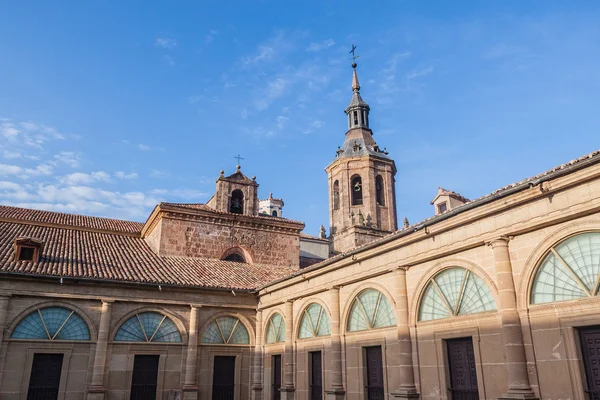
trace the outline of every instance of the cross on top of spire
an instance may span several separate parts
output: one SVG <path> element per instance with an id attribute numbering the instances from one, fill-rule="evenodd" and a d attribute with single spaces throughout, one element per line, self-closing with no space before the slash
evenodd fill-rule
<path id="1" fill-rule="evenodd" d="M 356 69 L 357 65 L 355 60 L 361 56 L 356 55 L 355 52 L 357 46 L 353 44 L 350 52 L 349 52 L 352 56 L 351 58 L 353 62 L 352 64 L 353 72 L 352 90 L 357 93 L 360 91 L 360 87 L 357 75 Z"/>

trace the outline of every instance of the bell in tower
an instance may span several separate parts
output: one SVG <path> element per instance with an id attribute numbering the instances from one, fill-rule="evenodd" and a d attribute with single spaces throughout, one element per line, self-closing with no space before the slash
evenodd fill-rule
<path id="1" fill-rule="evenodd" d="M 390 158 L 387 151 L 381 149 L 375 141 L 369 123 L 370 106 L 361 98 L 360 87 L 356 68 L 357 64 L 353 62 L 352 89 L 352 98 L 345 111 L 348 123 L 348 127 L 343 145 L 337 149 L 335 159 L 325 168 L 328 175 L 330 223 L 332 253 L 341 253 L 375 240 L 397 230 L 395 194 L 395 179 L 396 169 L 394 161 Z"/>

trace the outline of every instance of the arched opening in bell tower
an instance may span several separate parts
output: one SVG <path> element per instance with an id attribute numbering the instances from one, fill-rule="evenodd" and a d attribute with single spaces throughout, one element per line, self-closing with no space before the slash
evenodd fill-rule
<path id="1" fill-rule="evenodd" d="M 339 182 L 337 179 L 334 183 L 333 188 L 333 208 L 334 210 L 338 210 L 340 208 L 339 199 L 340 192 L 339 187 Z"/>
<path id="2" fill-rule="evenodd" d="M 351 204 L 354 205 L 362 205 L 363 203 L 363 197 L 362 190 L 363 192 L 362 184 L 362 180 L 360 176 L 358 175 L 354 175 L 351 180 Z"/>
<path id="3" fill-rule="evenodd" d="M 376 195 L 376 199 L 377 205 L 384 206 L 385 204 L 384 188 L 384 184 L 383 179 L 381 175 L 377 175 L 375 182 Z"/>
<path id="4" fill-rule="evenodd" d="M 242 191 L 238 189 L 237 189 L 232 192 L 231 196 L 230 209 L 229 211 L 232 213 L 239 214 L 243 214 L 244 202 L 244 195 Z"/>

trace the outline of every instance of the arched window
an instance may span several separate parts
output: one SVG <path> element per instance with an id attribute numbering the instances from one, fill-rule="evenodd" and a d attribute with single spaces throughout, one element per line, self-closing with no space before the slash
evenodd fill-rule
<path id="1" fill-rule="evenodd" d="M 319 303 L 314 303 L 306 307 L 303 313 L 301 321 L 298 335 L 300 339 L 322 336 L 326 336 L 331 334 L 331 329 L 329 316 L 323 307 Z"/>
<path id="2" fill-rule="evenodd" d="M 376 178 L 375 182 L 376 196 L 376 201 L 378 205 L 383 206 L 385 205 L 384 198 L 384 184 L 383 179 L 379 174 Z"/>
<path id="3" fill-rule="evenodd" d="M 272 216 L 277 217 L 278 217 L 278 215 L 277 210 L 273 210 L 272 212 Z"/>
<path id="4" fill-rule="evenodd" d="M 245 260 L 243 256 L 237 253 L 231 253 L 224 258 L 225 261 L 229 261 L 245 263 Z"/>
<path id="5" fill-rule="evenodd" d="M 228 344 L 247 345 L 250 343 L 248 331 L 241 321 L 238 318 L 229 316 L 215 318 L 208 326 L 207 326 L 202 335 L 201 343 L 208 344 Z"/>
<path id="6" fill-rule="evenodd" d="M 358 331 L 392 326 L 396 324 L 396 321 L 393 308 L 388 300 L 383 294 L 376 290 L 372 289 L 367 289 L 360 293 L 354 300 L 350 312 L 347 327 L 347 331 Z"/>
<path id="7" fill-rule="evenodd" d="M 48 307 L 35 310 L 22 319 L 12 333 L 11 338 L 16 339 L 66 340 L 90 340 L 90 334 L 87 325 L 83 319 L 72 310 L 62 307 Z"/>
<path id="8" fill-rule="evenodd" d="M 352 177 L 351 182 L 351 189 L 352 205 L 362 205 L 363 203 L 362 188 L 362 180 L 360 176 L 356 175 Z"/>
<path id="9" fill-rule="evenodd" d="M 285 332 L 286 328 L 284 319 L 279 313 L 275 313 L 269 320 L 266 331 L 266 342 L 267 344 L 283 342 L 285 341 Z"/>
<path id="10" fill-rule="evenodd" d="M 142 312 L 134 315 L 125 321 L 120 327 L 114 339 L 115 341 L 138 342 L 181 342 L 182 340 L 179 330 L 173 321 L 165 315 L 155 312 Z"/>
<path id="11" fill-rule="evenodd" d="M 230 209 L 230 213 L 243 214 L 244 200 L 244 196 L 242 191 L 238 189 L 237 189 L 233 191 L 231 195 Z"/>
<path id="12" fill-rule="evenodd" d="M 334 183 L 333 188 L 333 208 L 334 210 L 338 210 L 340 206 L 339 204 L 340 192 L 339 186 L 339 182 L 337 179 Z"/>
<path id="13" fill-rule="evenodd" d="M 487 311 L 496 310 L 496 306 L 495 301 L 487 285 L 477 276 L 468 270 L 463 268 L 455 267 L 444 270 L 431 279 L 426 288 L 420 302 L 419 321 L 425 321 L 439 319 L 453 316 L 477 313 Z"/>
<path id="14" fill-rule="evenodd" d="M 538 304 L 562 301 L 598 295 L 600 283 L 600 232 L 589 232 L 573 236 L 552 247 L 540 264 L 533 281 L 530 300 L 532 304 Z"/>

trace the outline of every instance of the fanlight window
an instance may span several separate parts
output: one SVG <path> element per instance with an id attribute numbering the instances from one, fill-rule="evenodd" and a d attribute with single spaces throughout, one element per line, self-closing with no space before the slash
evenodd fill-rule
<path id="1" fill-rule="evenodd" d="M 202 336 L 201 342 L 207 344 L 231 344 L 246 345 L 250 343 L 249 336 L 247 329 L 239 319 L 234 317 L 227 316 L 225 317 L 219 317 L 213 320 L 206 328 Z"/>
<path id="2" fill-rule="evenodd" d="M 588 232 L 571 237 L 552 247 L 539 266 L 533 282 L 531 294 L 531 304 L 538 304 L 562 301 L 594 296 L 598 295 L 600 283 L 600 232 Z"/>
<path id="3" fill-rule="evenodd" d="M 275 313 L 270 319 L 267 325 L 266 334 L 266 342 L 267 344 L 283 342 L 285 341 L 285 332 L 286 328 L 284 319 L 279 313 Z"/>
<path id="4" fill-rule="evenodd" d="M 359 294 L 355 299 L 351 307 L 347 329 L 350 331 L 358 331 L 370 329 L 387 327 L 395 325 L 396 321 L 393 308 L 386 297 L 378 291 L 373 289 L 367 289 Z"/>
<path id="5" fill-rule="evenodd" d="M 419 315 L 419 321 L 425 321 L 439 319 L 454 316 L 490 311 L 496 309 L 495 301 L 488 287 L 478 276 L 463 268 L 449 268 L 436 275 L 428 284 L 421 300 Z"/>
<path id="6" fill-rule="evenodd" d="M 134 315 L 122 324 L 117 333 L 114 340 L 117 341 L 140 342 L 181 342 L 182 340 L 179 330 L 172 320 L 165 315 L 155 312 L 143 312 Z"/>
<path id="7" fill-rule="evenodd" d="M 62 307 L 48 307 L 35 310 L 26 316 L 17 326 L 12 333 L 11 338 L 18 339 L 64 340 L 90 340 L 90 334 L 87 325 L 82 318 L 73 311 Z"/>
<path id="8" fill-rule="evenodd" d="M 331 329 L 329 316 L 323 307 L 318 303 L 311 304 L 304 310 L 300 324 L 299 335 L 298 333 L 300 339 L 322 336 L 326 336 L 331 334 Z"/>

